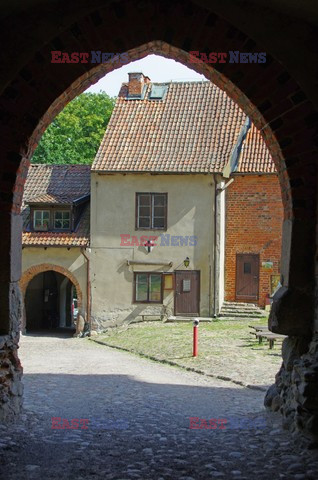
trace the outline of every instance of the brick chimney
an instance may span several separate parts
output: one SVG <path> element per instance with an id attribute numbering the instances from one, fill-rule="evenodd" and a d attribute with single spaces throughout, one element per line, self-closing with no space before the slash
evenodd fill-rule
<path id="1" fill-rule="evenodd" d="M 133 73 L 129 73 L 128 94 L 129 97 L 137 97 L 141 98 L 143 90 L 143 88 L 145 84 L 150 82 L 150 81 L 149 77 L 143 75 L 143 73 L 139 72 L 131 72 Z"/>

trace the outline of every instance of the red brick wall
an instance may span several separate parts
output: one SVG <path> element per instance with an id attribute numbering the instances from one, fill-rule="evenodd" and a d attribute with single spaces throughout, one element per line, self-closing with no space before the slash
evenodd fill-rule
<path id="1" fill-rule="evenodd" d="M 270 293 L 270 287 L 271 275 L 279 274 L 280 264 L 283 212 L 280 185 L 276 175 L 234 175 L 234 182 L 226 189 L 226 234 L 225 257 L 225 299 L 229 301 L 235 301 L 236 265 L 236 253 L 250 253 L 259 254 L 260 265 L 259 278 L 259 299 L 258 304 L 264 307 L 266 295 Z M 262 268 L 263 261 L 273 261 L 273 268 L 269 270 Z"/>

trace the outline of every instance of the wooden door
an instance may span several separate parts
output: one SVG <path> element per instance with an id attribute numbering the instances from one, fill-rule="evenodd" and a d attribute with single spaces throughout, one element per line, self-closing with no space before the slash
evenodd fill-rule
<path id="1" fill-rule="evenodd" d="M 199 315 L 200 307 L 199 309 L 200 295 L 200 271 L 176 271 L 175 274 L 176 278 L 175 285 L 175 315 Z"/>
<path id="2" fill-rule="evenodd" d="M 245 300 L 247 301 L 258 300 L 259 286 L 259 255 L 253 254 L 237 254 L 236 259 L 236 300 Z"/>

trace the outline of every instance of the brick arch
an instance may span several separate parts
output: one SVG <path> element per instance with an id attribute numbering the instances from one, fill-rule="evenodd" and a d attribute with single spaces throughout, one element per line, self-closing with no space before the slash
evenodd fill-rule
<path id="1" fill-rule="evenodd" d="M 0 133 L 2 137 L 0 171 L 0 219 L 1 223 L 0 250 L 4 255 L 1 272 L 2 292 L 0 330 L 15 336 L 19 316 L 17 283 L 20 275 L 17 259 L 20 255 L 20 221 L 18 217 L 29 161 L 41 134 L 49 123 L 71 98 L 99 79 L 102 70 L 91 64 L 57 65 L 49 63 L 52 50 L 89 52 L 94 49 L 109 52 L 138 52 L 139 58 L 155 47 L 155 39 L 160 53 L 185 63 L 191 50 L 225 52 L 230 50 L 267 52 L 267 64 L 227 64 L 201 65 L 196 68 L 228 93 L 251 118 L 262 133 L 278 168 L 285 213 L 282 266 L 283 274 L 284 294 L 277 303 L 272 318 L 272 329 L 292 335 L 310 335 L 314 308 L 314 289 L 315 241 L 317 168 L 316 164 L 317 92 L 315 77 L 316 67 L 315 57 L 316 39 L 309 18 L 301 24 L 296 37 L 297 19 L 287 5 L 276 15 L 269 5 L 257 16 L 262 7 L 236 2 L 229 9 L 228 2 L 208 2 L 204 0 L 152 0 L 116 0 L 112 2 L 76 0 L 68 2 L 54 2 L 54 8 L 41 0 L 28 9 L 25 5 L 19 15 L 9 13 L 0 33 L 3 69 L 0 78 Z M 273 19 L 276 31 L 268 33 L 267 29 Z M 31 36 L 28 26 L 33 25 Z"/>
<path id="2" fill-rule="evenodd" d="M 77 292 L 78 304 L 79 310 L 82 306 L 83 297 L 81 288 L 78 281 L 70 271 L 63 267 L 55 264 L 44 263 L 37 265 L 33 266 L 24 271 L 22 275 L 19 283 L 21 291 L 24 299 L 25 297 L 27 288 L 31 280 L 37 275 L 41 273 L 49 271 L 53 271 L 61 274 L 68 278 L 75 287 Z"/>

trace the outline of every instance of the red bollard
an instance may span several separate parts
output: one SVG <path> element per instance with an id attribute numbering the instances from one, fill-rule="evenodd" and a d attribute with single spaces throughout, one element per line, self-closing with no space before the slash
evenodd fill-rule
<path id="1" fill-rule="evenodd" d="M 198 332 L 199 320 L 197 319 L 196 318 L 193 322 L 193 357 L 196 357 L 198 354 Z"/>

